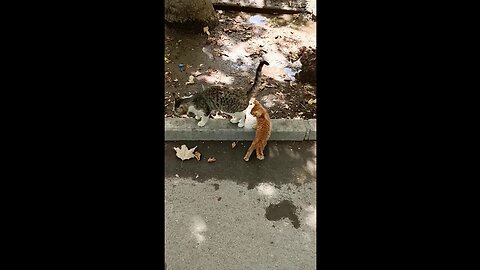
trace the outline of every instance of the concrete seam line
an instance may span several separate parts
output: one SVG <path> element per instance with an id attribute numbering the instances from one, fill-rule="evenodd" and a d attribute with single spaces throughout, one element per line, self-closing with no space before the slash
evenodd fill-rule
<path id="1" fill-rule="evenodd" d="M 308 140 L 309 135 L 310 131 L 310 127 L 308 122 L 307 120 L 303 120 L 304 124 L 305 124 L 306 128 L 304 139 L 304 141 Z"/>

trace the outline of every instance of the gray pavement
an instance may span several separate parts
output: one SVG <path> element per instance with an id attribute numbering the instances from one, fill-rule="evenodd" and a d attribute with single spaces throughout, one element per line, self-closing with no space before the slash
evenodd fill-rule
<path id="1" fill-rule="evenodd" d="M 265 160 L 259 161 L 253 153 L 249 162 L 244 162 L 243 157 L 251 141 L 239 141 L 232 150 L 232 141 L 167 141 L 165 145 L 165 258 L 168 269 L 316 269 L 316 141 L 270 141 L 265 151 Z M 182 161 L 176 157 L 173 147 L 180 147 L 184 143 L 189 149 L 195 146 L 202 155 L 200 161 L 193 159 Z M 213 163 L 206 162 L 209 157 L 215 157 L 217 161 Z"/>

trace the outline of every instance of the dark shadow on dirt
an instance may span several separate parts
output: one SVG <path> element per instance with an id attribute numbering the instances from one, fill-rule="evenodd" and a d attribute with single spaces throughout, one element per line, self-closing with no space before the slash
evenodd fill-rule
<path id="1" fill-rule="evenodd" d="M 221 12 L 219 16 L 219 25 L 213 29 L 194 33 L 165 27 L 166 38 L 165 45 L 165 117 L 173 117 L 173 92 L 181 96 L 190 95 L 200 91 L 213 85 L 221 85 L 244 91 L 253 83 L 256 68 L 262 55 L 272 64 L 268 67 L 264 67 L 261 85 L 257 97 L 261 102 L 270 104 L 267 109 L 272 119 L 291 118 L 300 118 L 307 119 L 316 118 L 316 104 L 311 102 L 316 99 L 316 88 L 300 83 L 295 75 L 301 70 L 301 61 L 291 62 L 291 55 L 300 49 L 301 45 L 300 35 L 294 34 L 286 27 L 275 29 L 268 23 L 268 18 L 276 17 L 271 15 L 248 14 L 241 12 Z M 187 83 L 192 75 L 193 84 Z M 306 36 L 315 34 L 308 30 Z"/>

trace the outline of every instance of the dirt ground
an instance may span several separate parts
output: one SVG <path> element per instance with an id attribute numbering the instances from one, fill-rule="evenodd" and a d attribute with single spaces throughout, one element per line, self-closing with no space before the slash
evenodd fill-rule
<path id="1" fill-rule="evenodd" d="M 261 86 L 256 97 L 267 109 L 272 119 L 291 119 L 295 118 L 308 119 L 316 118 L 316 86 L 299 82 L 297 78 L 302 66 L 297 54 L 302 46 L 316 48 L 316 23 L 309 14 L 278 15 L 252 14 L 240 12 L 226 12 L 217 10 L 219 25 L 213 29 L 209 29 L 202 33 L 195 33 L 178 30 L 165 26 L 165 117 L 173 117 L 172 109 L 173 103 L 172 92 L 182 95 L 189 95 L 202 90 L 202 85 L 206 88 L 213 85 L 221 85 L 245 91 L 253 82 L 260 55 L 269 62 L 270 66 L 264 66 Z M 222 114 L 217 114 L 213 118 L 229 118 Z"/>

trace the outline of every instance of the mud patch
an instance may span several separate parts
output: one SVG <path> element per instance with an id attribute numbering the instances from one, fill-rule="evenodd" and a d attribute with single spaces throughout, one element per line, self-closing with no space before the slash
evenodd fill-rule
<path id="1" fill-rule="evenodd" d="M 287 200 L 283 200 L 278 204 L 272 204 L 266 208 L 266 212 L 265 216 L 268 220 L 273 221 L 277 221 L 283 218 L 287 218 L 290 219 L 294 227 L 297 229 L 300 227 L 300 223 L 298 217 L 296 213 L 296 207 L 292 202 Z"/>

